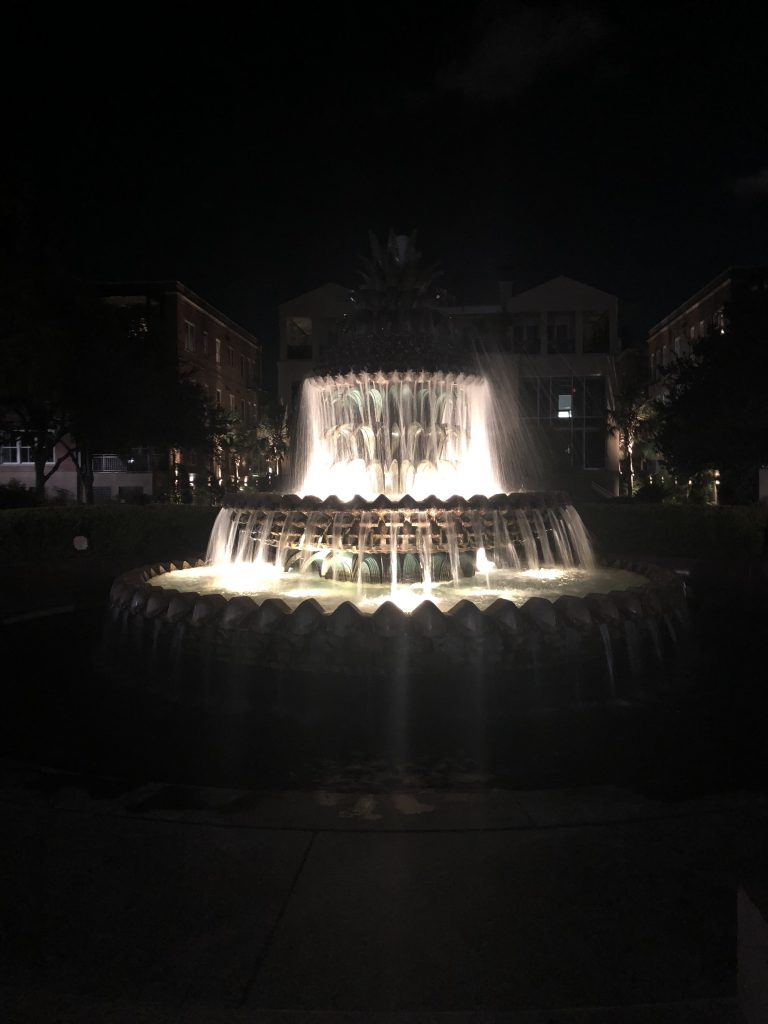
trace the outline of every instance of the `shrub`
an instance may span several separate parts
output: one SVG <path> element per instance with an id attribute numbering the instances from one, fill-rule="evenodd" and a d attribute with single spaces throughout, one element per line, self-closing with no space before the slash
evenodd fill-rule
<path id="1" fill-rule="evenodd" d="M 0 485 L 0 509 L 5 509 L 28 508 L 37 505 L 37 496 L 35 490 L 27 487 L 19 481 L 15 479 L 11 479 L 7 484 Z"/>

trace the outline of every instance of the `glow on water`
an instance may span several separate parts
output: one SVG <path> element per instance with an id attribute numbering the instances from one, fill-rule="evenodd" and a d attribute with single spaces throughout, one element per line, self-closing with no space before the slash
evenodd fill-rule
<path id="1" fill-rule="evenodd" d="M 575 568 L 545 568 L 523 571 L 494 569 L 457 582 L 433 583 L 427 587 L 422 584 L 399 584 L 393 589 L 389 583 L 359 586 L 353 582 L 338 582 L 312 574 L 278 572 L 269 578 L 257 577 L 248 566 L 209 566 L 171 572 L 152 578 L 149 582 L 153 585 L 202 594 L 215 593 L 230 597 L 246 595 L 258 602 L 271 598 L 280 598 L 292 609 L 311 597 L 327 612 L 348 600 L 365 612 L 371 612 L 387 601 L 393 601 L 406 612 L 413 611 L 424 600 L 430 600 L 442 610 L 447 611 L 463 599 L 469 599 L 482 610 L 500 597 L 520 605 L 532 597 L 543 597 L 552 601 L 565 594 L 576 596 L 620 590 L 647 582 L 646 577 L 630 571 L 598 567 L 590 570 Z"/>

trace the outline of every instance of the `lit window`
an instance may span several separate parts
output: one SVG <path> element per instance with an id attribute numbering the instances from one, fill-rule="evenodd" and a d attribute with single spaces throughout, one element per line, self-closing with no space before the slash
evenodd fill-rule
<path id="1" fill-rule="evenodd" d="M 195 325 L 189 321 L 185 321 L 184 346 L 184 350 L 187 352 L 195 352 Z"/>
<path id="2" fill-rule="evenodd" d="M 572 414 L 572 402 L 573 398 L 572 394 L 558 394 L 558 418 L 571 418 Z"/>
<path id="3" fill-rule="evenodd" d="M 215 342 L 215 361 L 217 364 L 221 364 L 221 339 L 216 337 Z"/>

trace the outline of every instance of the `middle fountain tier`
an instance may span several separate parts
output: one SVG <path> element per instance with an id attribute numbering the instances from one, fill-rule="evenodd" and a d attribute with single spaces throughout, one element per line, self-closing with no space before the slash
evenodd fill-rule
<path id="1" fill-rule="evenodd" d="M 345 503 L 335 496 L 323 500 L 310 496 L 264 494 L 256 504 L 251 498 L 232 497 L 220 512 L 211 535 L 206 561 L 210 564 L 252 567 L 255 577 L 291 572 L 314 572 L 325 578 L 367 584 L 453 582 L 495 568 L 521 571 L 559 567 L 591 569 L 594 565 L 590 543 L 579 516 L 562 492 L 530 492 L 440 500 L 433 495 L 419 502 L 408 495 L 395 502 L 383 495 L 370 502 L 358 496 Z"/>

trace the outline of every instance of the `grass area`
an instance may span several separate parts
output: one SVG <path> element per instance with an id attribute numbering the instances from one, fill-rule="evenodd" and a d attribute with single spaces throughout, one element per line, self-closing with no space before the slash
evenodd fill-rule
<path id="1" fill-rule="evenodd" d="M 576 504 L 598 554 L 633 555 L 706 559 L 751 559 L 768 556 L 768 505 L 734 506 L 717 506 L 602 502 Z"/>

